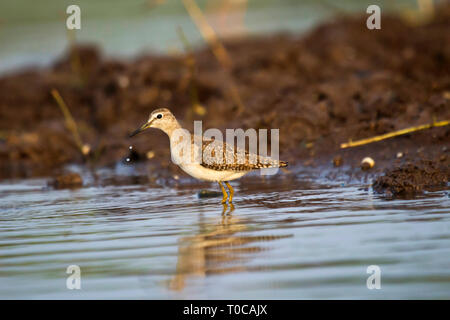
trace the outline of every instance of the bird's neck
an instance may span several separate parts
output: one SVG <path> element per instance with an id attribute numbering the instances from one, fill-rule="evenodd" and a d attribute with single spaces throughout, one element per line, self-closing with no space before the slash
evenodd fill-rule
<path id="1" fill-rule="evenodd" d="M 193 156 L 192 151 L 193 153 L 191 142 L 192 144 L 192 134 L 188 130 L 181 127 L 181 125 L 177 122 L 176 126 L 171 127 L 164 130 L 169 137 L 170 141 L 171 158 L 174 163 L 180 166 L 192 163 Z"/>
<path id="2" fill-rule="evenodd" d="M 169 139 L 171 139 L 175 131 L 182 128 L 178 121 L 176 119 L 175 121 L 171 123 L 171 125 L 164 128 L 163 131 L 168 135 Z"/>

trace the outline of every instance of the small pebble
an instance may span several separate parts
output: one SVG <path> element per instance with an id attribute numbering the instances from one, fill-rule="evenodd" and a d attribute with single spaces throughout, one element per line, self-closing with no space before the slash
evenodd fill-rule
<path id="1" fill-rule="evenodd" d="M 443 97 L 448 100 L 450 100 L 450 91 L 444 91 L 443 93 Z"/>
<path id="2" fill-rule="evenodd" d="M 397 158 L 402 158 L 403 157 L 403 153 L 402 152 L 398 152 L 396 155 Z"/>
<path id="3" fill-rule="evenodd" d="M 81 150 L 83 155 L 88 155 L 90 153 L 91 149 L 90 145 L 89 144 L 85 144 L 83 145 Z"/>
<path id="4" fill-rule="evenodd" d="M 362 160 L 361 165 L 361 169 L 363 170 L 367 170 L 373 168 L 375 164 L 375 162 L 372 158 L 368 157 L 366 157 Z"/>
<path id="5" fill-rule="evenodd" d="M 198 193 L 198 197 L 201 198 L 205 198 L 218 197 L 223 195 L 222 192 L 213 191 L 207 190 L 202 190 Z"/>
<path id="6" fill-rule="evenodd" d="M 194 112 L 198 115 L 202 116 L 206 114 L 206 108 L 203 106 L 197 103 L 196 105 L 195 103 L 193 110 L 194 108 Z"/>
<path id="7" fill-rule="evenodd" d="M 68 174 L 63 174 L 56 177 L 51 181 L 48 184 L 58 189 L 65 188 L 72 188 L 81 187 L 83 183 L 82 179 L 80 175 L 76 173 L 66 173 Z"/>

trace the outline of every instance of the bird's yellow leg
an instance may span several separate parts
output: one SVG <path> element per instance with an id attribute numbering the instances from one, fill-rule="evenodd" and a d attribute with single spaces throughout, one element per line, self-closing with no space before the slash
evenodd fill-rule
<path id="1" fill-rule="evenodd" d="M 222 203 L 223 206 L 222 217 L 225 217 L 226 215 L 226 213 L 228 209 L 228 204 L 224 203 Z M 223 224 L 223 219 L 222 222 Z"/>
<path id="2" fill-rule="evenodd" d="M 223 193 L 223 195 L 222 204 L 226 203 L 227 199 L 228 199 L 228 195 L 226 191 L 221 182 L 218 182 L 220 187 L 221 187 L 221 189 Z"/>
<path id="3" fill-rule="evenodd" d="M 232 203 L 232 199 L 234 194 L 234 190 L 230 184 L 228 184 L 230 183 L 226 181 L 225 184 L 226 184 L 228 188 L 230 193 L 229 197 L 229 201 L 230 205 Z"/>

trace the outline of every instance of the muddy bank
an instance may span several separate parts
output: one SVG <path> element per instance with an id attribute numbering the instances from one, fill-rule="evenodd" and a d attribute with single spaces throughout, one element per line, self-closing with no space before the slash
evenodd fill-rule
<path id="1" fill-rule="evenodd" d="M 450 167 L 447 165 L 443 165 L 439 162 L 421 160 L 414 163 L 406 163 L 402 165 L 386 171 L 385 175 L 378 177 L 373 184 L 373 189 L 379 193 L 384 193 L 389 196 L 413 196 L 416 194 L 421 193 L 424 189 L 438 187 L 446 187 L 449 180 L 450 172 Z"/>
<path id="2" fill-rule="evenodd" d="M 280 128 L 280 157 L 295 168 L 327 164 L 331 166 L 333 158 L 340 155 L 342 164 L 349 167 L 356 175 L 377 176 L 387 168 L 422 159 L 438 161 L 443 166 L 450 166 L 450 127 L 437 128 L 355 148 L 341 150 L 338 145 L 351 139 L 356 140 L 438 120 L 450 120 L 450 6 L 440 8 L 434 20 L 419 26 L 410 26 L 400 18 L 384 16 L 382 30 L 370 31 L 365 27 L 366 17 L 344 17 L 318 27 L 303 36 L 282 35 L 260 38 L 248 38 L 226 41 L 225 45 L 233 63 L 228 76 L 207 47 L 188 55 L 155 56 L 145 55 L 130 61 L 105 58 L 99 49 L 91 46 L 81 46 L 71 50 L 50 68 L 39 70 L 26 70 L 0 78 L 0 177 L 5 178 L 54 174 L 68 163 L 82 163 L 96 167 L 111 165 L 128 157 L 129 146 L 133 145 L 133 159 L 146 161 L 149 180 L 182 174 L 178 168 L 170 163 L 168 140 L 163 133 L 154 130 L 130 140 L 127 135 L 147 119 L 149 113 L 157 107 L 169 107 L 186 127 L 192 129 L 192 120 L 203 120 L 204 128 Z M 83 156 L 72 134 L 66 127 L 64 116 L 50 93 L 53 88 L 57 89 L 72 112 L 82 141 L 91 151 Z M 373 169 L 362 173 L 359 162 L 368 155 L 377 162 Z M 244 109 L 240 111 L 230 91 L 230 77 L 237 87 Z"/>

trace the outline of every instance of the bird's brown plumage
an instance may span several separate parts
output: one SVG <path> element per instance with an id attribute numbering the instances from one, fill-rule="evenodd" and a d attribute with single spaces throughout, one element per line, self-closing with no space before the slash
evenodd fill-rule
<path id="1" fill-rule="evenodd" d="M 202 138 L 202 160 L 200 164 L 204 167 L 219 171 L 248 171 L 256 169 L 285 167 L 289 164 L 283 161 L 277 160 L 269 157 L 265 157 L 257 155 L 230 145 L 224 142 L 218 140 Z"/>

